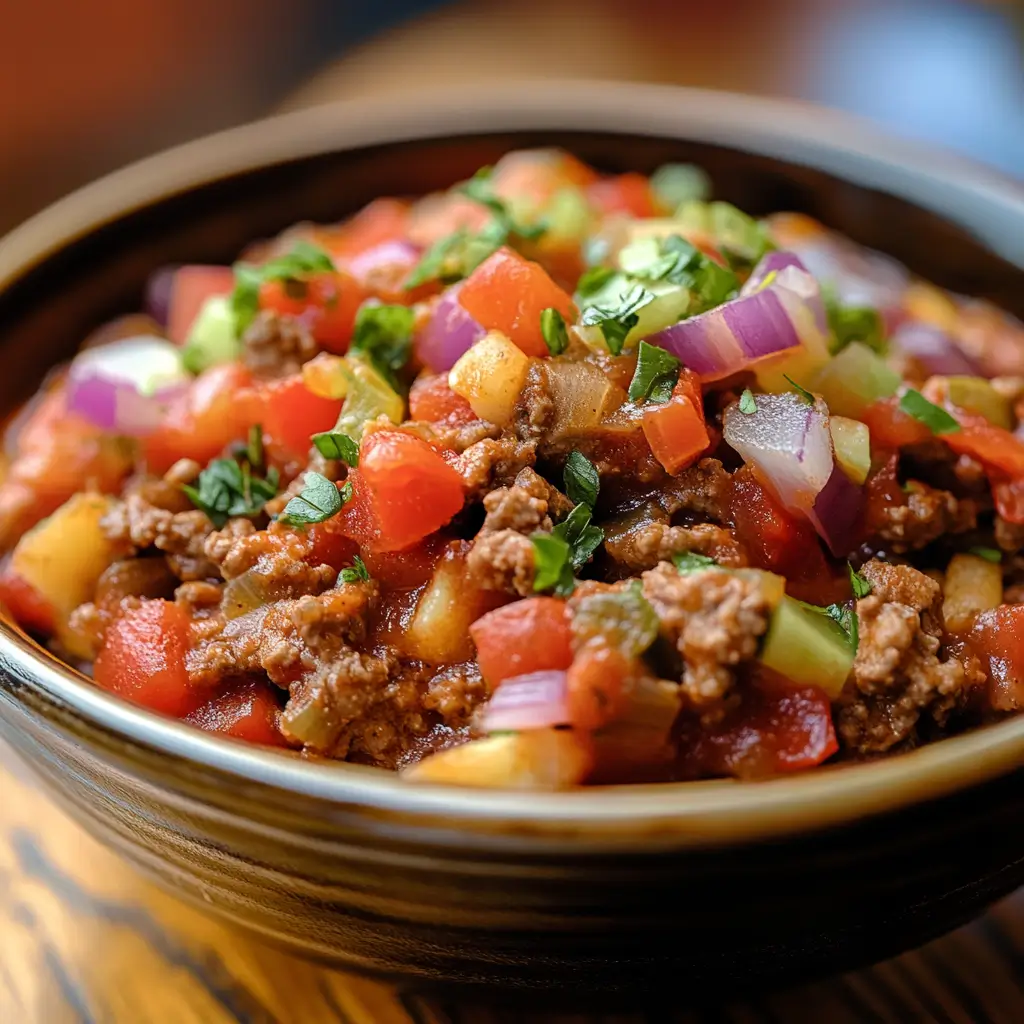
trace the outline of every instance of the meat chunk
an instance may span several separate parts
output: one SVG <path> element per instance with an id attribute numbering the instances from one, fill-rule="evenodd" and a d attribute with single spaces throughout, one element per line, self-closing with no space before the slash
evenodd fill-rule
<path id="1" fill-rule="evenodd" d="M 856 602 L 860 639 L 852 675 L 841 698 L 837 721 L 840 738 L 847 748 L 863 754 L 883 752 L 901 743 L 912 743 L 922 714 L 942 726 L 977 680 L 977 668 L 965 669 L 965 664 L 942 651 L 942 593 L 938 582 L 911 567 L 871 560 L 861 570 L 861 575 L 873 585 L 872 593 Z"/>
<path id="2" fill-rule="evenodd" d="M 299 373 L 303 365 L 317 355 L 320 348 L 307 327 L 297 318 L 268 311 L 260 311 L 242 336 L 243 350 L 242 358 L 244 363 L 256 376 L 268 379 L 281 378 Z"/>
<path id="3" fill-rule="evenodd" d="M 496 488 L 511 485 L 521 470 L 533 466 L 536 460 L 536 443 L 507 438 L 496 439 L 486 438 L 468 447 L 455 465 L 462 477 L 468 501 L 479 500 Z"/>
<path id="4" fill-rule="evenodd" d="M 731 485 L 731 475 L 716 458 L 705 458 L 674 477 L 669 477 L 660 489 L 657 498 L 658 503 L 669 516 L 684 512 L 705 520 L 721 523 L 727 522 Z"/>
<path id="5" fill-rule="evenodd" d="M 1001 550 L 1009 554 L 1015 554 L 1024 548 L 1024 524 L 1015 524 L 997 516 L 994 523 L 994 536 L 996 543 Z"/>
<path id="6" fill-rule="evenodd" d="M 682 660 L 682 691 L 693 707 L 705 709 L 720 705 L 733 686 L 736 666 L 754 657 L 757 651 L 758 639 L 767 629 L 770 610 L 763 591 L 757 582 L 740 575 L 717 569 L 681 574 L 666 563 L 641 575 L 643 592 L 659 617 L 661 633 L 678 651 Z"/>
<path id="7" fill-rule="evenodd" d="M 902 553 L 923 548 L 945 534 L 961 533 L 973 529 L 977 521 L 977 505 L 972 499 L 958 499 L 951 492 L 935 489 L 918 481 L 910 481 L 906 486 L 907 500 L 904 505 L 886 505 L 877 520 L 871 524 L 874 533 L 889 543 L 894 552 Z"/>
<path id="8" fill-rule="evenodd" d="M 474 542 L 467 559 L 467 569 L 472 582 L 481 589 L 526 597 L 532 594 L 535 575 L 535 563 L 534 546 L 529 537 L 512 529 L 503 529 L 493 532 L 481 533 Z"/>
<path id="9" fill-rule="evenodd" d="M 734 568 L 747 565 L 745 553 L 730 531 L 722 527 L 707 523 L 689 527 L 671 526 L 661 521 L 650 521 L 628 532 L 610 535 L 605 542 L 606 551 L 613 560 L 631 571 L 650 569 L 680 553 L 692 552 L 710 557 L 723 566 Z"/>

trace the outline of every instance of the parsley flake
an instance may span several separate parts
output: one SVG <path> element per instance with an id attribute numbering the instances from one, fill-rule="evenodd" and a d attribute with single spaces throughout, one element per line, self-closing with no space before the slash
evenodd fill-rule
<path id="1" fill-rule="evenodd" d="M 628 396 L 631 401 L 642 404 L 646 401 L 657 404 L 663 404 L 668 402 L 678 381 L 682 364 L 678 358 L 661 348 L 640 340 L 636 368 L 628 390 Z"/>
<path id="2" fill-rule="evenodd" d="M 408 361 L 412 346 L 412 334 L 415 314 L 412 308 L 400 305 L 379 304 L 375 305 L 365 304 L 359 310 L 356 317 L 350 351 L 363 354 L 377 371 L 395 390 L 399 390 L 398 373 Z"/>
<path id="3" fill-rule="evenodd" d="M 784 379 L 787 381 L 805 403 L 813 406 L 816 402 L 813 394 L 793 380 L 792 378 L 785 374 L 783 374 Z"/>
<path id="4" fill-rule="evenodd" d="M 994 564 L 1000 564 L 1002 560 L 1002 552 L 997 549 L 981 546 L 976 546 L 968 549 L 968 553 Z"/>
<path id="5" fill-rule="evenodd" d="M 855 571 L 850 563 L 848 563 L 848 569 L 849 577 L 853 593 L 856 599 L 860 599 L 869 595 L 873 589 L 873 584 Z"/>
<path id="6" fill-rule="evenodd" d="M 845 634 L 855 654 L 859 645 L 859 623 L 856 611 L 843 605 L 833 604 L 824 609 L 816 608 L 817 611 L 822 612 L 838 624 Z"/>
<path id="7" fill-rule="evenodd" d="M 613 268 L 605 266 L 593 266 L 584 272 L 578 280 L 576 290 L 578 297 L 585 298 L 595 294 L 602 290 L 617 273 Z"/>
<path id="8" fill-rule="evenodd" d="M 182 489 L 195 506 L 206 514 L 217 529 L 221 529 L 230 517 L 253 517 L 261 512 L 266 502 L 277 494 L 279 480 L 277 470 L 273 468 L 267 471 L 265 479 L 253 474 L 252 467 L 248 461 L 241 463 L 233 459 L 214 459 L 199 475 L 196 486 L 183 484 Z"/>
<path id="9" fill-rule="evenodd" d="M 535 533 L 531 536 L 534 551 L 535 575 L 533 588 L 536 593 L 551 590 L 556 596 L 567 597 L 572 593 L 575 583 L 572 570 L 570 544 L 563 538 L 553 534 Z"/>
<path id="10" fill-rule="evenodd" d="M 683 574 L 699 571 L 718 566 L 717 561 L 713 558 L 693 552 L 684 552 L 673 555 L 673 561 L 678 571 Z"/>
<path id="11" fill-rule="evenodd" d="M 596 505 L 600 482 L 599 474 L 594 464 L 575 448 L 567 458 L 563 474 L 565 492 L 574 504 L 584 504 L 593 509 Z"/>
<path id="12" fill-rule="evenodd" d="M 618 302 L 603 306 L 594 305 L 586 307 L 582 314 L 580 323 L 586 326 L 599 326 L 607 346 L 612 355 L 620 355 L 629 332 L 639 323 L 639 316 L 637 311 L 653 301 L 654 295 L 638 283 L 619 295 Z"/>
<path id="13" fill-rule="evenodd" d="M 353 560 L 353 565 L 342 570 L 340 574 L 340 578 L 343 583 L 355 583 L 369 581 L 371 578 L 368 570 L 362 558 L 357 554 Z"/>
<path id="14" fill-rule="evenodd" d="M 556 356 L 564 352 L 568 346 L 569 339 L 564 318 L 560 312 L 554 307 L 548 307 L 541 312 L 540 317 L 541 333 L 551 355 Z"/>
<path id="15" fill-rule="evenodd" d="M 936 435 L 948 434 L 960 431 L 961 427 L 957 420 L 945 410 L 926 399 L 921 393 L 913 389 L 908 389 L 899 400 L 899 409 L 925 425 Z"/>
<path id="16" fill-rule="evenodd" d="M 334 483 L 321 474 L 311 471 L 306 471 L 303 492 L 289 500 L 278 520 L 292 526 L 303 526 L 323 522 L 337 514 L 351 493 L 351 484 L 347 482 L 348 494 L 344 495 Z"/>
<path id="17" fill-rule="evenodd" d="M 333 430 L 312 435 L 311 439 L 316 448 L 325 458 L 343 461 L 350 466 L 358 466 L 359 446 L 351 437 L 339 431 Z"/>
<path id="18" fill-rule="evenodd" d="M 747 415 L 751 415 L 757 412 L 757 405 L 752 391 L 748 388 L 743 391 L 740 397 L 738 406 L 740 412 Z"/>
<path id="19" fill-rule="evenodd" d="M 553 528 L 552 535 L 566 541 L 570 550 L 570 561 L 573 569 L 580 570 L 591 558 L 604 539 L 604 530 L 592 523 L 592 510 L 589 505 L 581 503 L 576 505 L 566 518 Z"/>

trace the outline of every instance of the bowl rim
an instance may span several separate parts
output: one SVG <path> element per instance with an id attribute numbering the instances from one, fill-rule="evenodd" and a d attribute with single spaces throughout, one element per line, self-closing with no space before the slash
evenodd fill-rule
<path id="1" fill-rule="evenodd" d="M 479 89 L 443 88 L 371 99 L 339 101 L 256 121 L 161 152 L 89 184 L 44 210 L 0 240 L 0 290 L 7 287 L 54 253 L 110 222 L 155 202 L 245 171 L 326 153 L 383 144 L 526 131 L 576 131 L 688 139 L 782 159 L 903 198 L 967 229 L 998 254 L 1024 270 L 1024 186 L 997 171 L 917 143 L 893 139 L 857 118 L 803 103 L 670 86 L 554 79 L 503 84 Z M 495 832 L 554 840 L 640 847 L 737 843 L 842 824 L 950 794 L 1002 775 L 1024 763 L 1024 715 L 885 760 L 832 767 L 757 783 L 715 781 L 600 787 L 553 793 L 486 790 L 407 783 L 393 773 L 342 763 L 317 763 L 215 736 L 138 708 L 98 690 L 7 623 L 0 623 L 0 663 L 59 704 L 124 740 L 283 791 L 483 836 Z"/>

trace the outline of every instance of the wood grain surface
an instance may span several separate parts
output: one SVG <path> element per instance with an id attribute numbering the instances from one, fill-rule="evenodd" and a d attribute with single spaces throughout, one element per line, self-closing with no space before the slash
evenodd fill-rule
<path id="1" fill-rule="evenodd" d="M 624 1024 L 703 1021 L 767 1024 L 933 1021 L 945 1024 L 1014 1023 L 1024 1018 L 1024 893 L 1004 902 L 979 921 L 916 952 L 861 972 L 787 992 L 712 1008 L 646 1007 L 620 1014 L 524 1014 L 491 1007 L 456 1006 L 304 963 L 235 932 L 157 889 L 89 837 L 38 789 L 28 772 L 0 746 L 0 1021 L 4 1024 L 425 1024 Z"/>

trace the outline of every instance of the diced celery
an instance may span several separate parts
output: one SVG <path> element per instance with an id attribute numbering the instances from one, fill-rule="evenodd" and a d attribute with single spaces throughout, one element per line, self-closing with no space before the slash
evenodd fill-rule
<path id="1" fill-rule="evenodd" d="M 856 420 L 840 416 L 830 416 L 830 428 L 837 463 L 843 471 L 855 484 L 862 485 L 866 479 L 871 466 L 870 433 L 867 425 Z"/>
<path id="2" fill-rule="evenodd" d="M 339 419 L 335 429 L 359 443 L 366 423 L 383 415 L 396 424 L 402 422 L 405 412 L 404 401 L 390 386 L 386 380 L 366 361 L 357 354 L 351 354 L 344 360 L 348 378 L 348 389 Z"/>
<path id="3" fill-rule="evenodd" d="M 791 598 L 785 597 L 773 614 L 760 656 L 760 662 L 797 684 L 818 686 L 833 699 L 838 698 L 852 667 L 855 653 L 849 640 L 840 626 L 826 615 L 803 606 Z"/>
<path id="4" fill-rule="evenodd" d="M 197 374 L 215 365 L 237 361 L 242 351 L 242 344 L 237 335 L 237 322 L 228 296 L 213 296 L 206 300 L 194 322 L 182 351 L 182 363 L 189 372 Z"/>
<path id="5" fill-rule="evenodd" d="M 997 426 L 1007 429 L 1012 429 L 1011 409 L 1009 400 L 998 392 L 988 380 L 979 377 L 967 376 L 950 376 L 948 380 L 948 398 L 953 405 L 961 409 L 981 415 Z"/>
<path id="6" fill-rule="evenodd" d="M 699 233 L 709 236 L 721 250 L 729 256 L 746 264 L 756 263 L 772 245 L 765 227 L 759 222 L 731 204 L 720 201 L 708 203 L 691 201 L 683 204 L 676 210 L 674 219 L 680 223 L 681 233 Z"/>
<path id="7" fill-rule="evenodd" d="M 574 614 L 573 625 L 574 633 L 579 640 L 602 637 L 632 656 L 637 657 L 649 648 L 657 637 L 659 625 L 657 616 L 637 584 L 625 590 L 613 593 L 597 593 L 581 599 Z"/>
<path id="8" fill-rule="evenodd" d="M 635 311 L 639 320 L 626 337 L 624 344 L 627 349 L 636 345 L 640 340 L 677 323 L 690 311 L 691 293 L 687 287 L 666 281 L 642 281 L 643 287 L 653 298 Z M 620 297 L 638 282 L 622 274 L 615 274 L 598 291 L 583 298 L 577 295 L 576 300 L 581 309 L 590 306 L 614 307 L 620 301 Z M 607 347 L 600 326 L 585 326 L 576 329 L 578 335 L 591 349 L 602 350 Z"/>
<path id="9" fill-rule="evenodd" d="M 894 395 L 901 382 L 901 378 L 885 361 L 865 345 L 859 342 L 851 342 L 822 368 L 813 382 L 805 385 L 811 390 L 821 394 L 832 413 L 843 417 L 857 418 L 869 406 L 877 400 Z"/>

